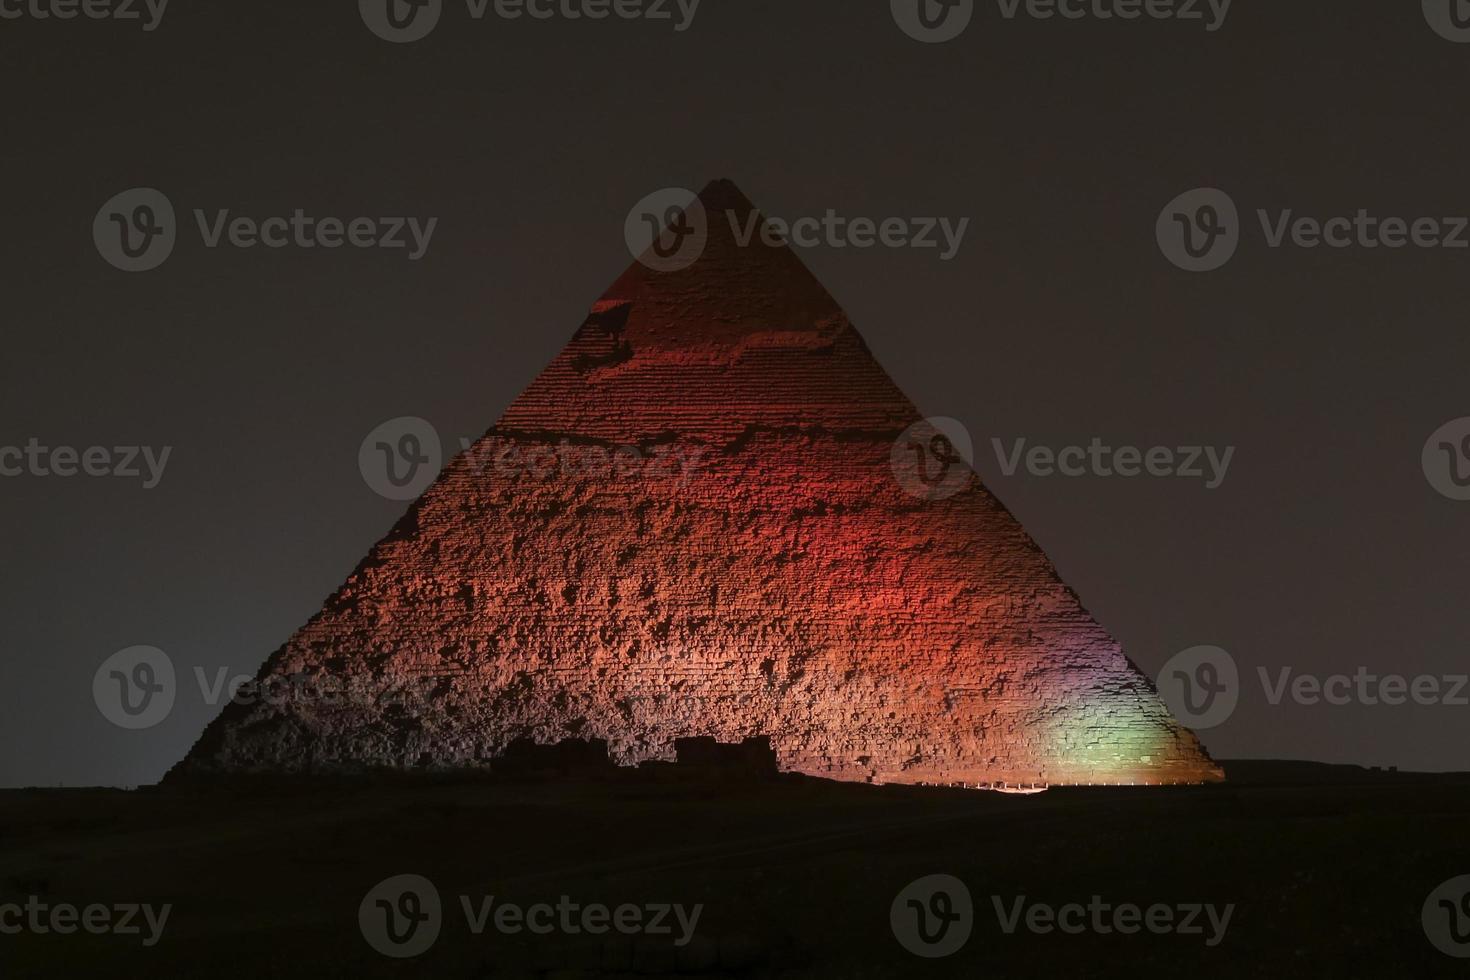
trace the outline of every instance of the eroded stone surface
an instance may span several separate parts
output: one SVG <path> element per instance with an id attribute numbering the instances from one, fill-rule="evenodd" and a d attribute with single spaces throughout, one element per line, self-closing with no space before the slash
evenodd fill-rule
<path id="1" fill-rule="evenodd" d="M 347 770 L 376 766 L 486 766 L 515 739 L 605 738 L 617 763 L 673 758 L 676 738 L 710 735 L 725 743 L 768 734 L 784 769 L 847 780 L 951 783 L 1198 782 L 1222 777 L 1193 734 L 1174 721 L 1149 683 L 1087 612 L 1022 528 L 978 481 L 951 498 L 926 502 L 904 491 L 889 464 L 892 442 L 921 415 L 874 360 L 840 309 L 789 249 L 735 243 L 724 212 L 745 216 L 751 207 L 731 184 L 717 182 L 701 194 L 710 217 L 710 245 L 690 269 L 662 274 L 635 264 L 604 296 L 570 344 L 473 448 L 456 459 L 319 612 L 264 664 L 260 678 L 351 678 L 375 696 L 229 705 L 174 773 Z"/>

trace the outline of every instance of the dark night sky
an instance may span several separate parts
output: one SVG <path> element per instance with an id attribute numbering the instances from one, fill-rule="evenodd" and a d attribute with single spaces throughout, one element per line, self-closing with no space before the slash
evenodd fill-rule
<path id="1" fill-rule="evenodd" d="M 25 476 L 2 479 L 0 785 L 150 783 L 183 754 L 215 711 L 199 699 L 193 668 L 249 673 L 318 607 L 405 508 L 371 493 L 356 468 L 362 437 L 396 415 L 429 418 L 449 442 L 479 435 L 558 350 L 629 259 L 621 233 L 630 206 L 655 189 L 729 176 L 767 213 L 971 217 L 963 251 L 948 263 L 931 251 L 806 249 L 802 256 L 849 313 L 881 362 L 926 413 L 962 419 L 978 442 L 977 469 L 1145 672 L 1198 643 L 1228 648 L 1248 676 L 1239 711 L 1203 738 L 1215 756 L 1301 758 L 1430 769 L 1470 768 L 1470 706 L 1270 706 L 1255 669 L 1453 675 L 1469 667 L 1470 506 L 1436 494 L 1419 465 L 1430 432 L 1470 412 L 1470 250 L 1268 249 L 1253 218 L 1256 207 L 1315 215 L 1467 215 L 1463 100 L 1470 50 L 1435 35 L 1416 3 L 1240 0 L 1215 34 L 1197 23 L 1004 20 L 987 1 L 964 36 L 941 46 L 910 41 L 880 0 L 704 0 L 689 31 L 663 23 L 470 20 L 454 1 L 427 40 L 393 46 L 368 33 L 353 2 L 172 3 L 156 32 L 119 22 L 0 20 L 0 76 L 4 82 L 4 355 L 0 362 L 0 444 L 173 446 L 163 482 Z M 161 269 L 129 276 L 102 262 L 90 238 L 104 200 L 135 185 L 160 188 L 179 210 L 439 217 L 430 252 L 206 249 L 190 229 Z M 990 438 L 1070 445 L 1098 436 L 1114 444 L 1236 446 L 1229 478 L 1214 492 L 1193 481 L 1003 477 Z M 1189 275 L 1166 262 L 1154 240 L 1155 219 L 1169 199 L 1199 185 L 1228 190 L 1248 222 L 1244 243 L 1224 270 Z M 149 731 L 120 732 L 93 705 L 92 672 L 113 652 L 140 643 L 165 649 L 185 676 L 174 714 Z"/>

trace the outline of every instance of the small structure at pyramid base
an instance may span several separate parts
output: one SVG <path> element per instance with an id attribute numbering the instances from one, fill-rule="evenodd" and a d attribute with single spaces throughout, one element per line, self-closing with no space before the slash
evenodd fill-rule
<path id="1" fill-rule="evenodd" d="M 768 737 L 781 769 L 839 780 L 1001 788 L 1075 784 L 1145 785 L 1218 781 L 1223 774 L 1001 504 L 962 463 L 946 473 L 939 493 L 931 470 L 904 480 L 897 449 L 923 417 L 883 371 L 838 306 L 788 248 L 732 233 L 756 218 L 733 184 L 715 182 L 700 195 L 707 227 L 701 255 L 686 268 L 663 271 L 636 262 L 595 306 L 569 344 L 476 445 L 455 459 L 312 619 L 263 665 L 260 679 L 348 680 L 361 698 L 228 705 L 172 775 L 254 772 L 353 772 L 381 768 L 488 768 L 515 741 L 604 740 L 615 764 L 674 759 L 680 739 Z"/>
<path id="2" fill-rule="evenodd" d="M 676 741 L 675 748 L 677 764 L 682 767 L 730 778 L 756 779 L 770 777 L 779 773 L 779 762 L 768 737 L 749 737 L 738 743 L 722 743 L 712 738 L 683 738 Z"/>

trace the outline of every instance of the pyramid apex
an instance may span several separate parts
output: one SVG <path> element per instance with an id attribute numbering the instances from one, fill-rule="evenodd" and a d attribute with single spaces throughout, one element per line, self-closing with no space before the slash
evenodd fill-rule
<path id="1" fill-rule="evenodd" d="M 733 179 L 715 178 L 696 195 L 703 213 L 690 223 L 699 230 L 687 239 L 698 244 L 666 261 L 657 261 L 653 249 L 640 253 L 592 307 L 593 312 L 629 307 L 626 336 L 635 351 L 720 347 L 731 350 L 747 343 L 753 334 L 805 332 L 828 334 L 833 323 L 846 320 L 840 307 L 787 243 L 769 240 L 765 232 L 765 218 Z M 689 188 L 666 188 L 639 203 L 648 208 L 642 218 L 662 217 L 669 202 L 678 197 L 680 208 L 689 207 Z"/>
<path id="2" fill-rule="evenodd" d="M 699 199 L 708 211 L 726 211 L 747 212 L 755 207 L 749 198 L 733 180 L 726 178 L 716 178 L 709 181 L 698 194 Z"/>

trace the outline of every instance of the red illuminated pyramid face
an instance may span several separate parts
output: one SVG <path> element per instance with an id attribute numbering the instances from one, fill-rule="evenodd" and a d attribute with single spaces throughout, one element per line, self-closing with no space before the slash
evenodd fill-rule
<path id="1" fill-rule="evenodd" d="M 788 248 L 736 237 L 751 219 L 751 205 L 730 183 L 716 182 L 701 194 L 707 237 L 692 263 L 636 262 L 608 291 L 567 346 L 473 448 L 455 459 L 324 607 L 261 670 L 284 689 L 325 680 L 371 697 L 279 698 L 228 707 L 182 764 L 181 772 L 351 770 L 367 767 L 486 767 L 514 739 L 605 738 L 616 763 L 672 758 L 675 738 L 769 736 L 782 768 L 841 780 L 957 784 L 1173 783 L 1218 780 L 1221 772 L 1065 584 L 1022 528 L 961 463 L 940 478 L 920 460 L 907 472 L 905 437 L 922 415 L 879 366 L 843 312 Z"/>

